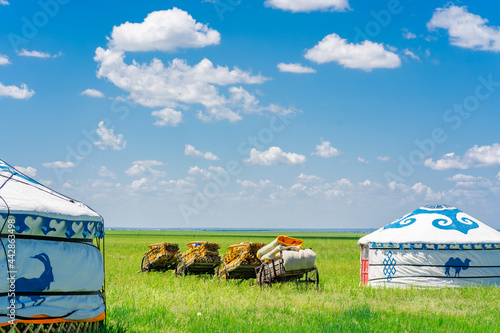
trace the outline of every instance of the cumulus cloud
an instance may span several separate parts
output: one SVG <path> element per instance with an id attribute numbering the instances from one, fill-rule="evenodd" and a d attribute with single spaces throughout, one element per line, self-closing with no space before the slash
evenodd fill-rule
<path id="1" fill-rule="evenodd" d="M 5 6 L 11 4 L 6 0 L 0 0 L 0 5 L 4 5 Z"/>
<path id="2" fill-rule="evenodd" d="M 160 171 L 153 168 L 158 166 L 162 166 L 165 164 L 159 161 L 153 160 L 144 160 L 140 161 L 134 161 L 131 167 L 124 172 L 130 176 L 136 176 L 151 175 L 155 177 L 162 177 L 166 175 L 165 171 Z"/>
<path id="3" fill-rule="evenodd" d="M 114 130 L 106 127 L 103 120 L 98 124 L 98 128 L 96 131 L 100 138 L 100 141 L 94 142 L 94 146 L 95 145 L 102 150 L 106 150 L 109 146 L 112 150 L 120 151 L 126 147 L 126 140 L 124 140 L 123 135 L 119 134 L 115 135 Z"/>
<path id="4" fill-rule="evenodd" d="M 156 121 L 153 125 L 160 126 L 170 126 L 174 127 L 178 125 L 182 120 L 182 113 L 173 109 L 169 108 L 164 108 L 164 109 L 151 112 L 152 116 L 156 117 Z"/>
<path id="5" fill-rule="evenodd" d="M 358 156 L 357 161 L 364 164 L 368 164 L 369 162 L 365 159 L 361 157 L 359 157 Z"/>
<path id="6" fill-rule="evenodd" d="M 407 48 L 403 50 L 403 54 L 410 58 L 415 60 L 420 61 L 420 58 L 414 53 Z"/>
<path id="7" fill-rule="evenodd" d="M 1 54 L 0 55 L 0 65 L 4 65 L 11 64 L 11 62 L 9 60 L 8 56 Z"/>
<path id="8" fill-rule="evenodd" d="M 16 99 L 28 99 L 32 97 L 35 93 L 34 90 L 30 90 L 25 83 L 20 85 L 22 86 L 18 87 L 13 85 L 9 86 L 6 86 L 1 83 L 0 84 L 0 98 L 3 97 L 10 97 Z"/>
<path id="9" fill-rule="evenodd" d="M 103 177 L 114 179 L 118 178 L 117 177 L 117 175 L 106 167 L 105 166 L 101 166 L 98 171 L 98 174 Z"/>
<path id="10" fill-rule="evenodd" d="M 265 151 L 259 151 L 254 148 L 250 151 L 249 158 L 245 160 L 246 163 L 258 165 L 269 166 L 281 164 L 284 165 L 301 165 L 307 163 L 306 156 L 294 153 L 286 153 L 282 151 L 279 147 L 274 146 Z"/>
<path id="11" fill-rule="evenodd" d="M 398 55 L 390 51 L 386 50 L 383 44 L 376 43 L 366 40 L 359 44 L 349 43 L 333 32 L 332 34 L 326 36 L 316 45 L 313 48 L 306 51 L 305 58 L 320 64 L 331 62 L 336 62 L 346 68 L 350 68 L 361 69 L 368 72 L 375 68 L 396 68 L 401 66 L 401 60 Z"/>
<path id="12" fill-rule="evenodd" d="M 174 51 L 180 48 L 202 47 L 219 43 L 220 34 L 206 25 L 197 22 L 186 12 L 176 8 L 170 10 L 152 13 L 141 23 L 126 23 L 114 28 L 107 49 L 97 47 L 94 59 L 98 64 L 97 76 L 108 80 L 116 86 L 129 93 L 129 98 L 134 102 L 147 107 L 164 109 L 152 112 L 157 119 L 155 126 L 176 126 L 182 119 L 181 110 L 195 109 L 200 120 L 207 122 L 223 120 L 234 122 L 242 119 L 240 112 L 249 113 L 268 111 L 286 112 L 291 110 L 272 106 L 259 106 L 255 96 L 241 87 L 233 86 L 244 84 L 261 84 L 269 79 L 259 74 L 253 74 L 235 67 L 231 69 L 226 66 L 216 66 L 208 59 L 202 59 L 198 64 L 189 65 L 186 60 L 175 58 L 167 64 L 156 58 L 149 63 L 141 64 L 133 60 L 131 64 L 125 64 L 125 51 Z"/>
<path id="13" fill-rule="evenodd" d="M 188 174 L 195 176 L 200 176 L 207 179 L 211 177 L 211 173 L 205 169 L 203 169 L 197 166 L 193 166 L 195 167 L 190 167 L 189 171 L 188 169 Z"/>
<path id="14" fill-rule="evenodd" d="M 403 38 L 408 39 L 415 39 L 417 37 L 414 33 L 409 31 L 407 28 L 403 28 L 402 30 L 403 36 Z"/>
<path id="15" fill-rule="evenodd" d="M 310 67 L 308 67 L 298 63 L 287 63 L 289 64 L 283 63 L 279 63 L 277 66 L 280 71 L 281 72 L 302 73 L 316 73 L 316 70 Z"/>
<path id="16" fill-rule="evenodd" d="M 29 51 L 25 49 L 23 49 L 17 53 L 19 57 L 20 56 L 30 57 L 43 58 L 55 58 L 61 56 L 62 54 L 61 52 L 57 54 L 53 55 L 47 52 L 36 51 L 36 50 Z"/>
<path id="17" fill-rule="evenodd" d="M 348 0 L 266 0 L 264 4 L 267 7 L 284 10 L 284 11 L 299 12 L 324 11 L 345 11 L 349 9 Z"/>
<path id="18" fill-rule="evenodd" d="M 297 182 L 302 183 L 319 183 L 324 182 L 324 179 L 314 175 L 308 175 L 301 173 L 297 178 Z"/>
<path id="19" fill-rule="evenodd" d="M 335 157 L 340 155 L 343 153 L 337 149 L 333 147 L 331 147 L 331 143 L 332 142 L 328 141 L 321 140 L 321 143 L 318 145 L 316 145 L 316 152 L 312 153 L 314 155 L 325 158 Z"/>
<path id="20" fill-rule="evenodd" d="M 196 150 L 194 146 L 187 144 L 185 146 L 185 150 L 184 155 L 189 156 L 196 157 L 200 157 L 204 158 L 208 160 L 219 160 L 219 159 L 216 155 L 211 152 L 203 152 Z"/>
<path id="21" fill-rule="evenodd" d="M 73 168 L 77 166 L 72 162 L 56 161 L 55 162 L 51 162 L 43 163 L 42 165 L 47 168 L 52 169 L 56 169 Z"/>
<path id="22" fill-rule="evenodd" d="M 433 30 L 441 28 L 447 30 L 449 35 L 451 45 L 469 49 L 485 51 L 500 52 L 500 28 L 497 26 L 491 26 L 487 25 L 488 21 L 480 16 L 469 12 L 466 6 L 461 7 L 453 5 L 449 5 L 442 8 L 437 8 L 434 13 L 431 19 L 427 24 L 428 30 Z"/>
<path id="23" fill-rule="evenodd" d="M 37 171 L 38 170 L 30 166 L 26 167 L 24 167 L 16 166 L 15 169 L 16 169 L 27 176 L 31 178 L 32 178 L 36 177 Z"/>
<path id="24" fill-rule="evenodd" d="M 500 165 L 500 144 L 495 143 L 491 145 L 480 146 L 476 145 L 469 149 L 462 157 L 452 152 L 444 155 L 441 159 L 435 161 L 431 158 L 424 161 L 424 165 L 433 169 L 437 170 L 460 169 L 467 169 L 477 167 L 481 167 L 496 166 Z"/>
<path id="25" fill-rule="evenodd" d="M 184 11 L 174 7 L 173 9 L 152 12 L 146 17 L 142 23 L 133 23 L 127 22 L 117 27 L 113 27 L 111 38 L 110 46 L 117 50 L 130 51 L 167 51 L 171 52 L 175 51 L 179 48 L 198 48 L 220 43 L 220 33 L 204 24 L 195 21 L 191 15 Z"/>
<path id="26" fill-rule="evenodd" d="M 86 90 L 80 93 L 82 94 L 79 95 L 86 96 L 87 96 L 95 98 L 103 98 L 106 96 L 101 91 L 91 88 Z"/>
<path id="27" fill-rule="evenodd" d="M 390 156 L 377 156 L 377 158 L 376 159 L 383 162 L 387 162 L 390 161 Z"/>
<path id="28" fill-rule="evenodd" d="M 455 182 L 455 186 L 457 187 L 468 188 L 481 188 L 488 187 L 488 188 L 492 186 L 492 182 L 488 179 L 481 177 L 469 175 L 461 174 L 455 174 L 455 175 L 451 177 L 447 177 L 446 180 L 453 182 Z"/>

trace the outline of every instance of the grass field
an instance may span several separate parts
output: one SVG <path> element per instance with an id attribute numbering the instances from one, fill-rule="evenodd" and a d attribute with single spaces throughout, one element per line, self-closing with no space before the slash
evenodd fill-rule
<path id="1" fill-rule="evenodd" d="M 317 254 L 317 262 L 320 278 L 320 291 L 310 288 L 298 288 L 293 282 L 262 289 L 253 285 L 253 281 L 214 281 L 211 276 L 197 276 L 175 277 L 171 271 L 164 273 L 151 272 L 137 274 L 143 254 L 150 243 L 165 242 L 179 243 L 182 252 L 187 250 L 186 242 L 204 240 L 219 243 L 221 255 L 226 253 L 226 246 L 243 241 L 271 242 L 279 233 L 261 232 L 219 232 L 181 231 L 175 232 L 123 231 L 107 231 L 105 243 L 107 314 L 108 332 L 340 332 L 500 332 L 500 287 L 428 289 L 377 289 L 359 286 L 359 249 L 356 244 L 362 234 L 332 233 L 290 233 L 286 235 L 303 239 L 305 247 L 312 247 Z"/>

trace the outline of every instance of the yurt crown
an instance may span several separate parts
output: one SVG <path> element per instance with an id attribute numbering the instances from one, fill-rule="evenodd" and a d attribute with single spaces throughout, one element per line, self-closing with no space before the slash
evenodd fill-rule
<path id="1" fill-rule="evenodd" d="M 423 208 L 429 210 L 441 210 L 450 209 L 454 209 L 456 208 L 450 205 L 444 204 L 434 204 L 432 205 L 427 205 L 421 208 Z"/>

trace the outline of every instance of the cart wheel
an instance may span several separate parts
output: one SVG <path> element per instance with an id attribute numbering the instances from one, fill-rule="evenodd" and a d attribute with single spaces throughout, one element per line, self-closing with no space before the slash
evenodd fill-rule
<path id="1" fill-rule="evenodd" d="M 224 261 L 220 263 L 218 267 L 217 274 L 218 277 L 221 278 L 221 274 L 222 272 L 221 270 L 222 268 L 225 276 L 226 281 L 228 278 L 229 280 L 229 274 L 228 272 L 226 263 Z"/>
<path id="2" fill-rule="evenodd" d="M 269 268 L 268 264 L 262 264 L 262 266 L 259 273 L 259 278 L 260 282 L 259 284 L 261 288 L 262 286 L 262 285 L 266 284 L 270 287 L 272 285 L 271 272 L 270 268 Z"/>
<path id="3" fill-rule="evenodd" d="M 319 287 L 319 274 L 318 270 L 316 266 L 314 266 L 314 270 L 307 273 L 306 274 L 306 281 L 310 283 L 314 283 L 318 289 Z"/>
<path id="4" fill-rule="evenodd" d="M 187 272 L 187 269 L 185 264 L 181 257 L 177 262 L 177 266 L 175 272 L 176 275 L 180 275 L 185 276 Z"/>
<path id="5" fill-rule="evenodd" d="M 150 265 L 149 259 L 147 255 L 145 255 L 142 260 L 141 263 L 141 271 L 145 271 L 149 272 L 151 268 L 151 263 Z"/>

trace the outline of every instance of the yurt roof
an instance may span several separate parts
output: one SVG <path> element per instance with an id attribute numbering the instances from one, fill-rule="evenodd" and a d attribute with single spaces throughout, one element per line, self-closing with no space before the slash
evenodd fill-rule
<path id="1" fill-rule="evenodd" d="M 102 224 L 103 220 L 101 216 L 86 205 L 56 192 L 28 177 L 0 159 L 0 218 L 5 221 L 7 215 L 24 219 L 31 217 L 35 219 L 39 217 L 55 220 L 58 224 L 61 220 L 68 223 L 92 223 L 92 225 Z M 23 233 L 24 230 L 17 228 L 18 233 Z M 22 225 L 21 229 L 30 229 Z M 5 232 L 5 224 L 1 232 Z"/>
<path id="2" fill-rule="evenodd" d="M 470 246 L 465 248 L 479 249 L 482 248 L 498 248 L 500 245 L 500 232 L 490 227 L 458 209 L 448 205 L 431 205 L 422 207 L 383 227 L 361 238 L 358 242 L 360 244 L 368 244 L 372 247 L 389 247 L 412 248 L 415 246 L 422 248 L 422 244 L 429 244 L 440 245 L 440 248 L 454 248 L 458 245 L 465 244 Z"/>

